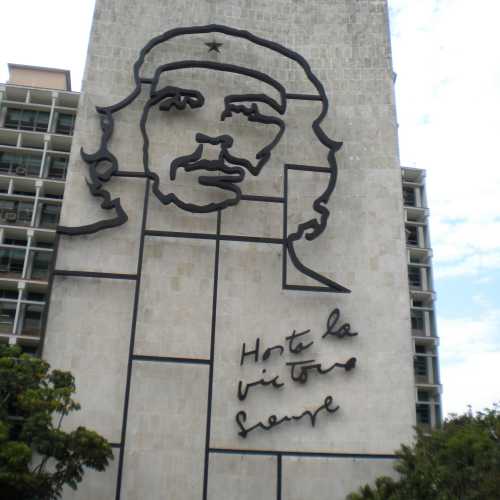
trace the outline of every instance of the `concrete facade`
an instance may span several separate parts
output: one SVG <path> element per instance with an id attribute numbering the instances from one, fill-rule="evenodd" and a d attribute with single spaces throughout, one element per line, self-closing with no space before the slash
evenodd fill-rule
<path id="1" fill-rule="evenodd" d="M 310 128 L 321 110 L 319 101 L 289 96 L 285 115 L 286 132 L 259 176 L 247 176 L 240 186 L 246 198 L 235 206 L 201 215 L 160 203 L 151 190 L 151 180 L 142 176 L 144 144 L 140 126 L 142 112 L 149 99 L 150 81 L 143 80 L 139 96 L 113 114 L 114 130 L 108 146 L 125 176 L 115 176 L 104 186 L 115 200 L 118 196 L 129 220 L 123 225 L 84 236 L 61 235 L 43 355 L 51 364 L 74 373 L 82 410 L 67 423 L 81 422 L 103 434 L 116 448 L 116 462 L 104 474 L 95 474 L 63 498 L 175 499 L 179 500 L 229 498 L 338 499 L 378 475 L 391 473 L 393 451 L 412 437 L 415 407 L 403 210 L 386 2 L 381 0 L 291 1 L 97 1 L 61 222 L 64 227 L 77 227 L 115 216 L 110 210 L 102 210 L 86 186 L 88 166 L 79 155 L 80 146 L 89 154 L 98 150 L 102 134 L 95 106 L 112 106 L 131 94 L 134 87 L 132 68 L 142 47 L 155 36 L 179 26 L 218 24 L 242 28 L 301 53 L 324 86 L 331 105 L 321 125 L 326 135 L 344 144 L 336 154 L 339 180 L 327 205 L 331 215 L 322 234 L 313 241 L 300 240 L 296 248 L 302 264 L 351 290 L 350 294 L 327 292 L 283 257 L 285 238 L 303 222 L 317 218 L 313 205 L 329 182 L 327 150 Z M 271 133 L 266 125 L 255 127 L 240 115 L 218 121 L 227 94 L 268 92 L 267 85 L 232 73 L 195 68 L 162 75 L 159 83 L 202 91 L 206 99 L 202 108 L 150 113 L 146 125 L 150 163 L 160 178 L 160 187 L 199 205 L 218 201 L 228 193 L 201 185 L 184 171 L 174 185 L 164 170 L 176 157 L 193 153 L 195 132 L 219 137 L 230 132 L 240 156 L 250 158 Z M 244 66 L 266 73 L 282 84 L 288 94 L 315 95 L 302 69 L 289 60 L 237 37 L 207 32 L 173 40 L 151 53 L 141 68 L 141 78 L 150 78 L 158 65 L 186 59 Z M 306 384 L 293 379 L 290 364 L 311 359 L 325 369 L 355 357 L 357 364 L 348 371 L 341 366 L 322 374 L 309 370 Z M 313 412 L 323 405 L 312 425 L 309 415 L 269 429 L 256 428 L 243 437 L 240 427 Z M 348 322 L 357 336 L 324 336 L 330 314 L 339 308 L 337 328 Z M 251 387 L 246 398 L 238 398 L 238 384 L 274 378 L 285 385 Z M 315 342 L 295 355 L 285 337 L 303 332 L 294 344 Z M 242 344 L 252 350 L 260 338 L 258 362 L 246 357 L 241 365 Z M 207 42 L 223 43 L 219 52 L 208 52 Z M 321 169 L 284 169 L 285 163 Z M 261 360 L 266 348 L 284 345 L 272 351 L 267 360 Z"/>

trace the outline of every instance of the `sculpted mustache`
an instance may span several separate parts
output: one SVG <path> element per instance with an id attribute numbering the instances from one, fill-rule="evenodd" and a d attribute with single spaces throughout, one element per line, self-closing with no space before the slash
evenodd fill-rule
<path id="1" fill-rule="evenodd" d="M 179 157 L 172 161 L 170 168 L 170 179 L 175 180 L 178 169 L 183 167 L 186 172 L 190 172 L 198 170 L 215 171 L 220 171 L 232 176 L 227 178 L 232 182 L 241 182 L 245 176 L 245 171 L 240 166 L 241 166 L 251 171 L 252 164 L 246 159 L 233 156 L 224 147 L 217 160 L 211 160 L 201 159 L 203 152 L 203 144 L 200 144 L 192 154 Z M 229 166 L 223 160 L 229 161 L 233 165 L 239 165 L 239 166 Z"/>

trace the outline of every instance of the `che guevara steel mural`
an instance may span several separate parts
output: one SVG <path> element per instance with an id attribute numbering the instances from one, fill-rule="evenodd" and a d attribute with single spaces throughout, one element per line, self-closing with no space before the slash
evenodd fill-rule
<path id="1" fill-rule="evenodd" d="M 287 101 L 294 99 L 320 102 L 321 110 L 311 125 L 315 136 L 321 145 L 326 146 L 328 167 L 315 167 L 300 165 L 285 165 L 285 179 L 288 170 L 320 171 L 329 175 L 324 190 L 313 202 L 314 217 L 304 221 L 289 231 L 285 228 L 283 239 L 283 259 L 289 256 L 291 262 L 298 271 L 319 283 L 323 290 L 338 293 L 350 293 L 348 288 L 320 274 L 301 262 L 295 250 L 295 243 L 304 238 L 309 241 L 315 240 L 325 230 L 330 214 L 328 205 L 337 181 L 337 166 L 335 154 L 343 144 L 328 137 L 322 128 L 329 104 L 324 88 L 306 60 L 299 54 L 279 44 L 242 30 L 219 25 L 172 29 L 149 41 L 141 51 L 133 67 L 134 87 L 129 95 L 115 104 L 96 108 L 99 115 L 102 132 L 99 149 L 92 154 L 81 150 L 81 157 L 88 166 L 88 186 L 92 195 L 102 199 L 101 207 L 106 210 L 115 210 L 115 217 L 84 226 L 75 227 L 59 226 L 58 233 L 72 236 L 89 234 L 125 224 L 129 218 L 118 197 L 113 199 L 105 184 L 114 177 L 126 176 L 150 179 L 152 192 L 162 204 L 175 206 L 191 213 L 206 213 L 222 211 L 246 199 L 267 202 L 266 197 L 246 196 L 244 189 L 245 179 L 258 176 L 267 166 L 275 148 L 286 133 Z M 202 89 L 188 89 L 170 85 L 162 87 L 159 80 L 163 74 L 180 69 L 204 69 L 217 72 L 226 72 L 244 76 L 269 86 L 279 97 L 276 99 L 265 93 L 249 94 L 232 94 L 224 96 L 224 106 L 213 120 L 228 121 L 233 115 L 242 114 L 250 123 L 272 125 L 274 131 L 268 143 L 251 157 L 238 157 L 232 151 L 234 139 L 229 133 L 224 135 L 196 133 L 194 137 L 194 148 L 174 159 L 166 169 L 152 164 L 150 157 L 150 140 L 148 132 L 148 119 L 153 109 L 158 109 L 167 114 L 172 110 L 194 113 L 206 104 Z M 212 60 L 181 60 L 159 65 L 150 79 L 140 75 L 146 56 L 156 47 L 169 41 L 190 35 L 219 34 L 244 40 L 272 51 L 277 55 L 298 64 L 315 90 L 315 94 L 289 94 L 284 85 L 269 75 L 244 65 L 229 64 Z M 143 94 L 148 95 L 139 120 L 143 146 L 142 165 L 134 172 L 120 170 L 120 164 L 110 147 L 116 116 Z M 160 186 L 161 175 L 169 175 L 173 187 L 179 171 L 198 172 L 198 185 L 221 190 L 224 194 L 223 199 L 203 204 L 184 199 L 173 189 L 166 192 Z M 204 157 L 204 148 L 208 145 L 220 147 L 219 158 L 209 160 Z M 285 181 L 284 192 L 284 204 L 287 197 L 287 186 Z M 274 114 L 262 111 L 263 106 Z"/>
<path id="2" fill-rule="evenodd" d="M 328 137 L 322 127 L 329 105 L 325 89 L 304 58 L 288 48 L 245 31 L 221 25 L 210 25 L 172 29 L 150 40 L 141 51 L 133 67 L 134 88 L 127 97 L 112 105 L 97 107 L 101 129 L 100 144 L 96 152 L 80 151 L 87 168 L 87 184 L 91 194 L 100 200 L 101 209 L 112 211 L 113 217 L 91 224 L 76 227 L 58 226 L 58 234 L 74 237 L 96 233 L 124 225 L 129 217 L 119 198 L 111 195 L 109 182 L 114 178 L 129 177 L 145 180 L 146 187 L 137 274 L 119 277 L 136 280 L 126 384 L 117 478 L 118 496 L 121 487 L 133 361 L 166 360 L 170 363 L 187 363 L 193 366 L 209 365 L 204 461 L 203 498 L 207 498 L 209 454 L 218 452 L 211 444 L 212 406 L 214 378 L 219 245 L 221 241 L 267 243 L 282 246 L 282 289 L 303 292 L 350 293 L 349 289 L 305 265 L 297 255 L 295 245 L 301 240 L 313 241 L 325 231 L 330 215 L 328 205 L 335 188 L 338 170 L 335 156 L 342 144 Z M 134 355 L 134 339 L 138 313 L 143 249 L 146 236 L 158 236 L 161 231 L 147 230 L 146 217 L 150 193 L 164 206 L 173 206 L 191 214 L 217 213 L 217 230 L 216 235 L 184 232 L 181 237 L 216 240 L 210 352 L 207 359 Z M 245 335 L 240 349 L 239 371 L 232 396 L 242 405 L 255 398 L 257 392 L 274 390 L 287 393 L 320 377 L 335 377 L 342 372 L 352 373 L 357 365 L 357 357 L 319 363 L 313 354 L 320 343 L 345 342 L 359 334 L 343 321 L 338 307 L 331 307 L 323 332 L 295 329 L 278 344 L 273 344 L 264 336 L 252 340 Z M 299 66 L 315 92 L 310 94 L 289 93 L 284 84 L 269 75 L 246 64 L 231 64 L 214 60 L 214 53 L 204 59 L 184 59 L 156 65 L 152 75 L 140 75 L 149 53 L 170 41 L 178 41 L 193 35 L 223 36 L 225 40 L 238 40 L 272 51 L 275 55 Z M 191 138 L 184 134 L 177 148 L 186 147 L 186 151 L 176 155 L 166 164 L 159 165 L 153 160 L 151 135 L 152 113 L 162 113 L 167 129 L 188 114 L 192 117 L 209 106 L 210 94 L 196 78 L 188 88 L 173 83 L 176 70 L 200 70 L 237 75 L 258 82 L 259 89 L 266 88 L 273 92 L 229 92 L 222 98 L 222 107 L 212 114 L 213 132 L 194 130 Z M 287 104 L 290 100 L 313 101 L 320 109 L 310 125 L 319 145 L 325 152 L 326 166 L 283 164 L 283 197 L 262 196 L 245 191 L 245 182 L 262 174 L 270 165 L 273 154 L 287 132 Z M 221 214 L 241 202 L 280 203 L 283 208 L 283 238 L 257 238 L 250 236 L 229 236 L 221 233 Z M 309 421 L 311 426 L 337 412 L 340 407 L 333 395 L 324 395 L 313 410 L 300 408 L 288 416 L 277 410 L 262 420 L 246 410 L 235 411 L 234 420 L 229 423 L 240 441 L 263 431 L 291 427 L 299 421 Z M 287 220 L 288 194 L 288 175 L 289 171 L 319 172 L 326 181 L 321 192 L 312 202 L 313 217 L 307 217 L 294 227 L 289 227 Z M 133 170 L 120 168 L 120 162 L 113 152 L 112 139 L 116 123 L 122 112 L 133 106 L 140 109 L 138 128 L 139 142 L 142 146 L 142 163 Z M 231 119 L 235 116 L 246 119 L 248 124 L 268 127 L 269 133 L 263 146 L 246 155 L 237 154 L 237 136 L 231 132 Z M 184 173 L 195 174 L 199 189 L 216 190 L 219 196 L 211 200 L 209 195 L 202 201 L 189 198 L 185 191 L 176 189 L 178 177 Z M 286 274 L 288 260 L 301 273 L 314 281 L 317 286 L 288 284 Z M 245 377 L 242 370 L 244 363 L 263 373 L 258 379 Z M 288 375 L 276 376 L 269 358 L 289 368 Z M 219 52 L 226 46 L 214 40 L 206 44 L 212 52 Z M 93 277 L 109 273 L 78 272 L 74 275 Z M 208 157 L 206 149 L 218 148 L 216 157 Z M 177 237 L 182 233 L 164 232 L 161 236 Z M 221 123 L 227 126 L 228 132 L 219 133 Z M 166 176 L 169 181 L 167 191 L 161 181 Z M 245 453 L 243 446 L 229 452 Z M 54 273 L 68 276 L 66 270 Z M 169 75 L 168 84 L 164 85 L 165 75 Z M 165 290 L 165 301 L 171 299 Z"/>

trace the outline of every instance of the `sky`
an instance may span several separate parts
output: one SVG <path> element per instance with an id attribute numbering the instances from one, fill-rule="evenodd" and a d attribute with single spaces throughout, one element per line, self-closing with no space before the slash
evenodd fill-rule
<path id="1" fill-rule="evenodd" d="M 396 88 L 401 164 L 427 169 L 427 188 L 435 282 L 444 412 L 462 412 L 469 404 L 476 411 L 500 401 L 500 156 L 498 150 L 500 130 L 500 31 L 497 26 L 500 15 L 500 0 L 389 0 L 394 71 L 398 74 Z"/>
<path id="2" fill-rule="evenodd" d="M 500 0 L 389 0 L 394 70 L 397 74 L 396 88 L 401 164 L 426 169 L 432 245 L 434 252 L 434 272 L 443 393 L 443 414 L 464 412 L 469 404 L 476 411 L 500 401 L 500 155 L 496 146 L 500 143 Z M 74 91 L 80 89 L 94 4 L 94 0 L 17 0 L 2 7 L 2 16 L 14 22 L 3 22 L 0 34 L 0 82 L 8 80 L 7 62 L 70 69 Z M 22 19 L 22 37 L 19 30 L 18 19 Z"/>

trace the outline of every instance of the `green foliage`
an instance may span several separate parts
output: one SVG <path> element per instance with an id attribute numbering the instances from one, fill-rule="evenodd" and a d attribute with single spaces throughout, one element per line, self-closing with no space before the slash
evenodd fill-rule
<path id="1" fill-rule="evenodd" d="M 412 447 L 403 445 L 396 454 L 397 458 L 395 469 L 399 474 L 398 481 L 385 477 L 377 478 L 374 488 L 366 484 L 358 492 L 348 495 L 347 500 L 498 500 L 500 496 L 500 412 L 498 406 L 494 404 L 493 409 L 487 409 L 474 415 L 470 412 L 461 416 L 453 415 L 445 421 L 442 428 L 427 434 L 418 429 L 415 443 Z"/>
<path id="2" fill-rule="evenodd" d="M 0 346 L 0 487 L 1 497 L 11 500 L 47 500 L 59 498 L 65 484 L 75 489 L 82 479 L 85 467 L 103 471 L 113 457 L 109 443 L 94 431 L 79 427 L 71 432 L 65 432 L 61 427 L 64 416 L 79 409 L 80 405 L 71 398 L 76 389 L 72 373 L 49 369 L 49 364 L 38 358 L 22 353 L 18 346 Z"/>

